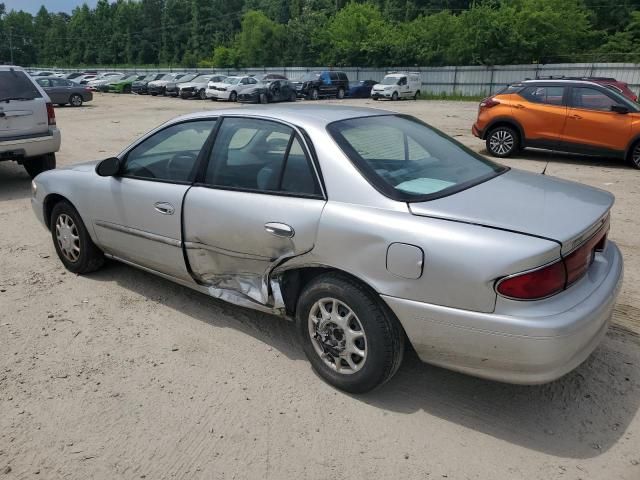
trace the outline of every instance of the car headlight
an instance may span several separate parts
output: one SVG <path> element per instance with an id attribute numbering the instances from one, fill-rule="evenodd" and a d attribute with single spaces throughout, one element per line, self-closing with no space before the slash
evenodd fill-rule
<path id="1" fill-rule="evenodd" d="M 35 181 L 33 181 L 31 182 L 31 186 L 32 196 L 34 196 L 35 198 L 37 191 L 37 185 Z"/>

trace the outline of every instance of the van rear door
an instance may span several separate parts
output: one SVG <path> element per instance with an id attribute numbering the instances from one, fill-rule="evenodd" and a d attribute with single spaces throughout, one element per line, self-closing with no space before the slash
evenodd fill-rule
<path id="1" fill-rule="evenodd" d="M 46 134 L 49 130 L 46 104 L 48 99 L 27 75 L 24 71 L 10 68 L 0 70 L 0 141 L 24 137 L 36 136 L 40 134 Z"/>

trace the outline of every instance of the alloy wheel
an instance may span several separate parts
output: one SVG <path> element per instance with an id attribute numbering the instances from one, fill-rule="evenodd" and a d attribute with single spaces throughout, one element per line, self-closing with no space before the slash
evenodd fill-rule
<path id="1" fill-rule="evenodd" d="M 80 239 L 78 229 L 73 220 L 68 214 L 62 214 L 58 216 L 55 227 L 56 235 L 56 239 L 61 252 L 67 260 L 73 263 L 77 262 L 80 256 Z"/>
<path id="2" fill-rule="evenodd" d="M 310 310 L 308 321 L 308 330 L 314 350 L 327 366 L 338 373 L 348 375 L 353 374 L 361 370 L 365 364 L 367 357 L 367 342 L 365 332 L 359 319 L 349 306 L 336 298 L 326 297 L 315 302 Z"/>
<path id="3" fill-rule="evenodd" d="M 515 139 L 510 131 L 501 129 L 499 129 L 492 133 L 491 137 L 489 141 L 489 145 L 492 152 L 498 155 L 506 155 L 510 153 L 513 149 L 515 145 Z"/>
<path id="4" fill-rule="evenodd" d="M 640 168 L 640 143 L 638 143 L 635 147 L 632 153 L 632 157 L 631 158 L 633 163 L 636 168 Z"/>
<path id="5" fill-rule="evenodd" d="M 83 101 L 81 97 L 78 95 L 73 95 L 71 98 L 71 105 L 75 107 L 77 107 L 81 106 Z"/>

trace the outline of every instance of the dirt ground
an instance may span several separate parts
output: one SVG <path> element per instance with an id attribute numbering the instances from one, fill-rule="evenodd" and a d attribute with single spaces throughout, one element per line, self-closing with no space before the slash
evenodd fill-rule
<path id="1" fill-rule="evenodd" d="M 411 353 L 396 377 L 381 389 L 359 397 L 334 390 L 314 375 L 295 339 L 293 324 L 232 306 L 115 262 L 85 278 L 66 273 L 56 256 L 49 234 L 38 224 L 30 208 L 30 180 L 19 165 L 0 163 L 0 479 L 365 479 L 640 479 L 640 215 L 640 173 L 619 161 L 525 151 L 523 157 L 503 162 L 514 167 L 540 172 L 548 162 L 547 174 L 606 188 L 617 196 L 610 237 L 620 245 L 626 262 L 626 275 L 611 329 L 603 343 L 585 364 L 559 381 L 539 387 L 520 387 L 485 381 L 422 364 Z M 64 143 L 57 159 L 60 166 L 113 155 L 146 131 L 179 113 L 228 106 L 209 102 L 99 94 L 93 103 L 79 109 L 57 108 Z M 410 101 L 385 104 L 366 100 L 335 103 L 370 105 L 416 115 L 481 152 L 484 144 L 469 134 L 477 107 L 475 103 Z"/>

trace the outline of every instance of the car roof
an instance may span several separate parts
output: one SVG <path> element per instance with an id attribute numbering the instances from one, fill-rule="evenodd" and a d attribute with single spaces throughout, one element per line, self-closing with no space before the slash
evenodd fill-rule
<path id="1" fill-rule="evenodd" d="M 21 71 L 25 71 L 22 67 L 18 66 L 10 65 L 0 65 L 0 71 L 8 71 L 12 70 Z"/>
<path id="2" fill-rule="evenodd" d="M 301 127 L 317 127 L 324 128 L 327 124 L 337 121 L 353 118 L 387 115 L 395 115 L 397 112 L 373 108 L 329 105 L 306 105 L 302 104 L 282 105 L 274 104 L 272 105 L 248 106 L 192 113 L 176 118 L 171 122 L 221 116 L 241 116 L 260 117 L 288 122 Z"/>

